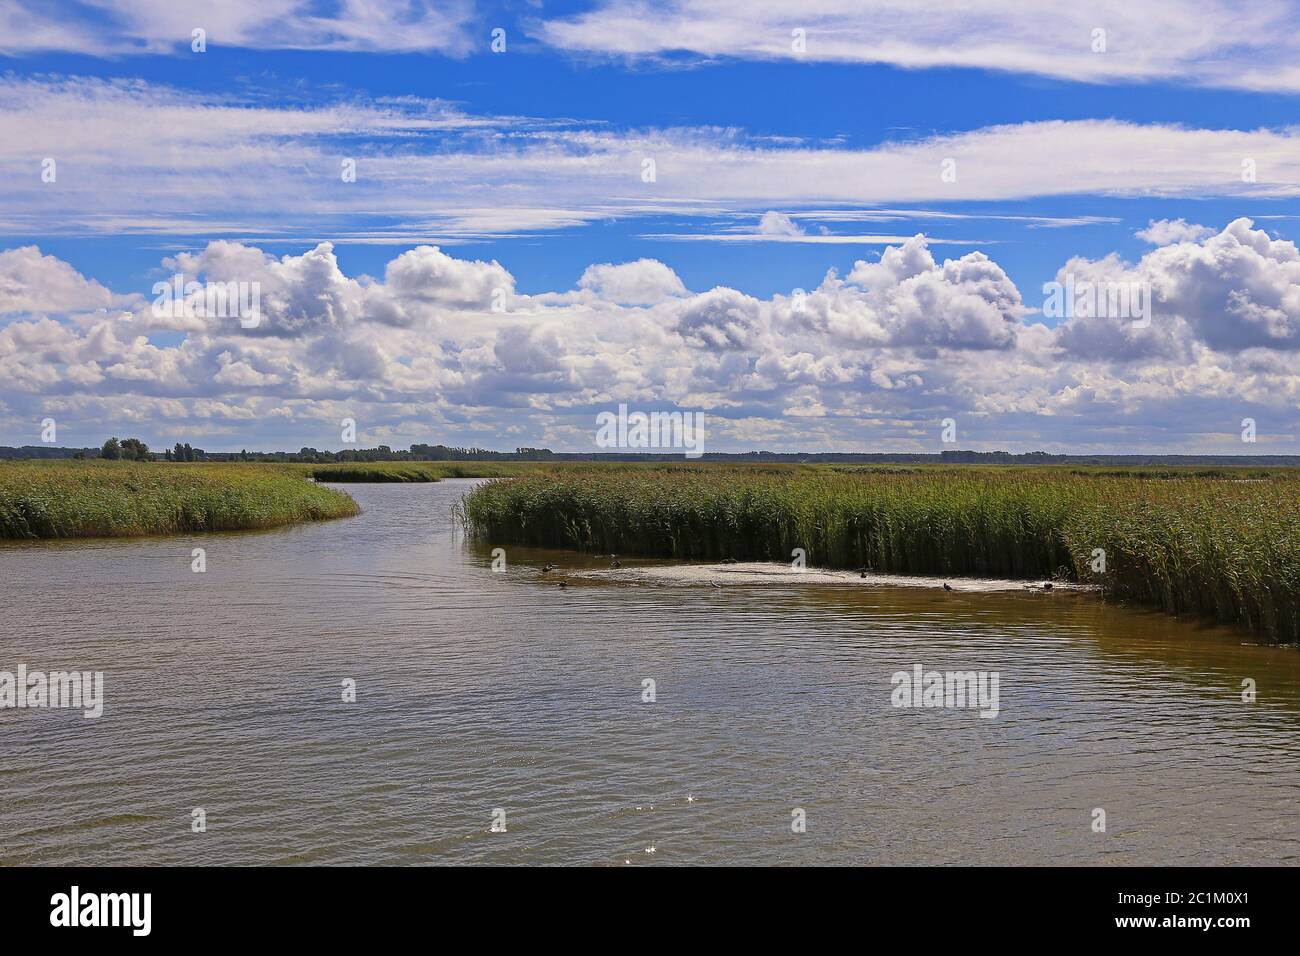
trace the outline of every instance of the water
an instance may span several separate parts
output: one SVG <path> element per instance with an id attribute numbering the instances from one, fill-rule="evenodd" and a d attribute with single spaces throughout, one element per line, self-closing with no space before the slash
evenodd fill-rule
<path id="1" fill-rule="evenodd" d="M 361 517 L 271 532 L 149 540 L 21 543 L 0 546 L 0 669 L 104 670 L 107 703 L 99 721 L 61 710 L 0 710 L 0 864 L 128 864 L 727 863 L 1210 864 L 1295 862 L 1300 852 L 1300 652 L 1248 644 L 1241 633 L 1103 605 L 1087 595 L 962 594 L 906 589 L 636 586 L 574 579 L 565 591 L 539 565 L 605 567 L 607 560 L 510 548 L 508 573 L 491 573 L 489 546 L 465 541 L 450 509 L 473 481 L 427 485 L 348 485 L 365 510 Z M 999 671 L 1001 714 L 992 720 L 970 710 L 894 709 L 889 676 L 918 662 L 928 669 Z M 207 549 L 207 573 L 191 572 L 192 548 Z M 489 833 L 494 808 L 505 808 L 507 833 Z M 1242 703 L 1242 679 L 1256 680 L 1259 700 Z M 806 811 L 807 833 L 791 832 L 793 809 Z M 342 679 L 356 680 L 357 702 L 342 702 Z M 192 810 L 206 811 L 207 832 L 191 832 Z M 1106 833 L 1092 832 L 1093 808 L 1106 810 Z M 657 701 L 642 703 L 643 679 L 654 679 Z"/>

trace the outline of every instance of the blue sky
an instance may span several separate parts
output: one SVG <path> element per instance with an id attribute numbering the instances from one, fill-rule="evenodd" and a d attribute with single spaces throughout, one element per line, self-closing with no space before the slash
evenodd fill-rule
<path id="1" fill-rule="evenodd" d="M 219 16 L 188 0 L 75 3 L 0 3 L 0 444 L 34 443 L 47 416 L 61 422 L 67 444 L 99 443 L 109 432 L 227 447 L 338 447 L 337 418 L 356 417 L 363 444 L 420 441 L 590 450 L 595 412 L 619 403 L 706 411 L 716 450 L 935 450 L 942 418 L 958 420 L 962 447 L 1132 452 L 1300 453 L 1300 281 L 1292 257 L 1300 213 L 1295 12 L 1284 4 L 1154 2 L 1147 7 L 936 3 L 921 11 L 887 2 L 638 4 L 232 1 Z M 249 332 L 209 319 L 153 315 L 150 288 L 183 264 L 202 281 L 256 281 L 266 294 L 265 324 Z M 1044 317 L 1042 286 L 1070 272 L 1105 283 L 1144 283 L 1154 290 L 1153 326 L 1132 328 L 1112 316 Z M 1240 420 L 1260 421 L 1257 444 L 1242 448 Z M 809 293 L 812 312 L 790 312 L 794 289 Z M 504 318 L 488 301 L 498 287 L 511 297 Z M 356 182 L 340 180 L 341 161 L 356 161 Z M 206 29 L 204 52 L 190 49 L 193 28 Z M 41 162 L 53 159 L 58 178 L 43 182 Z M 505 52 L 491 50 L 494 29 L 505 30 Z"/>

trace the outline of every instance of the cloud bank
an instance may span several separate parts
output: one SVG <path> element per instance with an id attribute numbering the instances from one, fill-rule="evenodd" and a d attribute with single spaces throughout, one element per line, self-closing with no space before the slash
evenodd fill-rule
<path id="1" fill-rule="evenodd" d="M 940 261 L 918 235 L 806 290 L 762 300 L 726 287 L 689 291 L 669 266 L 656 260 L 594 264 L 568 290 L 522 295 L 507 267 L 420 245 L 391 259 L 380 278 L 346 275 L 327 241 L 298 254 L 276 256 L 249 244 L 221 241 L 165 261 L 160 271 L 213 282 L 257 282 L 262 320 L 250 329 L 232 317 L 156 313 L 146 290 L 111 291 L 31 246 L 0 252 L 0 426 L 11 444 L 33 441 L 42 417 L 55 417 L 64 436 L 136 432 L 157 443 L 200 438 L 209 448 L 274 446 L 281 435 L 315 435 L 319 447 L 338 447 L 337 422 L 355 417 L 362 443 L 430 441 L 593 449 L 595 414 L 625 401 L 636 407 L 702 410 L 710 415 L 710 448 L 939 450 L 939 421 L 955 417 L 962 447 L 1204 451 L 1233 449 L 1242 417 L 1257 418 L 1261 438 L 1249 451 L 1295 453 L 1300 447 L 1300 250 L 1239 218 L 1211 236 L 1161 245 L 1130 264 L 1115 256 L 1069 260 L 1060 272 L 1099 282 L 1147 282 L 1153 290 L 1154 318 L 1144 329 L 1114 318 L 1073 316 L 1052 327 L 1041 315 L 1042 295 L 1018 289 L 994 259 L 980 251 Z"/>
<path id="2" fill-rule="evenodd" d="M 676 237 L 723 241 L 890 243 L 906 237 L 828 235 L 807 228 L 802 216 L 809 209 L 824 209 L 830 223 L 890 217 L 870 208 L 902 203 L 954 203 L 1070 196 L 1285 198 L 1300 194 L 1300 130 L 1195 129 L 1107 120 L 1034 121 L 857 148 L 792 140 L 777 142 L 721 128 L 628 129 L 508 116 L 474 116 L 447 102 L 428 100 L 334 102 L 274 107 L 135 81 L 0 77 L 0 165 L 13 173 L 0 179 L 0 232 L 12 235 L 223 235 L 267 242 L 327 238 L 339 241 L 446 245 L 470 239 L 556 231 L 599 220 L 673 217 L 700 226 Z M 965 222 L 951 213 L 943 222 Z"/>
<path id="3" fill-rule="evenodd" d="M 599 0 L 593 9 L 577 15 L 545 20 L 536 27 L 537 35 L 555 47 L 576 52 L 645 58 L 687 53 L 706 58 L 780 59 L 885 64 L 907 69 L 965 67 L 1096 83 L 1174 80 L 1192 84 L 1256 90 L 1300 90 L 1300 11 L 1284 0 L 1265 0 L 1245 5 L 1227 0 L 1148 0 L 1140 5 L 1114 0 L 1082 4 L 1061 0 L 989 0 L 976 4 L 958 0 L 936 0 L 923 4 L 886 0 L 816 0 L 795 4 L 774 0 Z"/>
<path id="4" fill-rule="evenodd" d="M 602 0 L 578 14 L 551 14 L 540 6 L 526 11 L 481 0 L 342 0 L 327 5 L 310 0 L 136 0 L 7 0 L 0 4 L 0 55 L 19 56 L 39 52 L 69 52 L 100 56 L 189 54 L 193 29 L 204 28 L 212 45 L 252 49 L 303 49 L 354 52 L 435 54 L 458 57 L 489 50 L 493 29 L 507 29 L 516 42 L 530 41 L 585 56 L 726 58 L 884 64 L 908 70 L 961 67 L 1091 83 L 1170 82 L 1251 90 L 1300 91 L 1300 13 L 1287 0 L 1148 0 L 1140 5 L 1114 0 L 1081 4 L 1060 0 L 1026 4 L 1018 0 L 933 0 L 923 5 L 892 0 L 810 0 L 797 4 L 766 0 Z"/>

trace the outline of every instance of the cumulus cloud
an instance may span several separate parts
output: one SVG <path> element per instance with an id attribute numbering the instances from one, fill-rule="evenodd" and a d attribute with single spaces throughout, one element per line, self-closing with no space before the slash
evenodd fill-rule
<path id="1" fill-rule="evenodd" d="M 1113 255 L 1099 260 L 1073 259 L 1062 269 L 1057 281 L 1065 282 L 1069 275 L 1105 287 L 1149 289 L 1153 300 L 1150 327 L 1140 327 L 1127 316 L 1108 314 L 1071 317 L 1059 330 L 1060 341 L 1067 350 L 1086 356 L 1186 355 L 1197 342 L 1219 352 L 1233 353 L 1257 347 L 1292 352 L 1300 348 L 1300 252 L 1292 241 L 1271 238 L 1248 219 L 1242 217 L 1200 242 L 1185 241 L 1159 247 L 1131 266 Z"/>
<path id="2" fill-rule="evenodd" d="M 887 248 L 878 262 L 857 261 L 846 281 L 864 289 L 864 295 L 849 300 L 857 314 L 854 321 L 865 340 L 886 346 L 925 346 L 970 349 L 1003 349 L 1013 346 L 1023 310 L 1018 289 L 1002 269 L 980 251 L 936 265 L 923 236 L 917 235 L 900 246 Z"/>
<path id="3" fill-rule="evenodd" d="M 434 246 L 421 246 L 401 255 L 386 267 L 386 286 L 396 298 L 455 308 L 491 308 L 494 296 L 504 305 L 507 297 L 514 293 L 514 277 L 497 262 L 468 261 L 451 257 Z"/>
<path id="4" fill-rule="evenodd" d="M 761 336 L 761 309 L 759 301 L 735 290 L 719 287 L 694 297 L 678 306 L 673 327 L 688 345 L 706 351 L 740 351 L 752 349 L 757 345 Z"/>
<path id="5" fill-rule="evenodd" d="M 1183 218 L 1174 219 L 1150 220 L 1147 227 L 1135 233 L 1136 237 L 1151 244 L 1159 246 L 1186 241 L 1196 241 L 1213 234 L 1214 230 L 1205 226 L 1189 223 Z"/>
<path id="6" fill-rule="evenodd" d="M 68 264 L 53 256 L 43 255 L 35 245 L 0 251 L 0 314 L 20 312 L 63 312 L 109 308 L 119 301 L 100 283 L 82 276 Z"/>
<path id="7" fill-rule="evenodd" d="M 768 211 L 763 214 L 760 222 L 759 233 L 768 236 L 798 236 L 804 234 L 804 230 L 793 221 L 788 215 L 775 211 Z"/>
<path id="8" fill-rule="evenodd" d="M 592 292 L 600 298 L 614 303 L 628 305 L 654 305 L 669 298 L 687 295 L 687 289 L 672 268 L 657 260 L 643 258 L 633 262 L 618 264 L 595 264 L 588 267 L 579 280 L 579 287 Z"/>
<path id="9" fill-rule="evenodd" d="M 419 247 L 392 258 L 380 279 L 344 274 L 328 242 L 281 257 L 241 243 L 218 242 L 163 262 L 207 281 L 255 281 L 263 285 L 264 322 L 257 329 L 201 316 L 190 323 L 154 324 L 150 302 L 137 295 L 128 311 L 104 308 L 114 295 L 65 263 L 26 248 L 0 253 L 9 273 L 27 277 L 12 298 L 23 305 L 0 320 L 0 427 L 13 443 L 31 440 L 23 430 L 51 413 L 66 433 L 94 441 L 129 428 L 157 441 L 208 436 L 209 447 L 337 446 L 335 422 L 356 417 L 366 441 L 396 443 L 435 440 L 498 446 L 504 442 L 590 450 L 595 411 L 616 404 L 705 410 L 713 447 L 937 449 L 938 421 L 956 417 L 962 441 L 978 447 L 1153 450 L 1162 441 L 1176 449 L 1209 448 L 1245 414 L 1256 418 L 1276 451 L 1300 431 L 1300 373 L 1295 365 L 1300 311 L 1300 254 L 1291 242 L 1271 239 L 1242 218 L 1203 240 L 1160 246 L 1132 264 L 1113 256 L 1073 259 L 1061 269 L 1079 281 L 1148 281 L 1155 292 L 1156 314 L 1144 329 L 1103 316 L 1072 316 L 1054 328 L 1035 319 L 1002 267 L 983 252 L 937 261 L 924 236 L 913 237 L 802 294 L 761 298 L 722 286 L 692 294 L 666 265 L 649 260 L 592 266 L 574 291 L 523 295 L 504 266 Z M 503 309 L 493 307 L 496 289 L 508 290 Z"/>

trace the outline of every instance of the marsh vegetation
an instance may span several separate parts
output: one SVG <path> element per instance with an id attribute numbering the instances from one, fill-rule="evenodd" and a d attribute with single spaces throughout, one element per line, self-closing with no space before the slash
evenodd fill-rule
<path id="1" fill-rule="evenodd" d="M 468 528 L 495 543 L 512 543 L 688 559 L 790 560 L 793 549 L 804 548 L 809 565 L 908 574 L 1061 579 L 1099 584 L 1108 596 L 1238 624 L 1275 640 L 1300 641 L 1300 475 L 1290 470 L 1200 473 L 1174 470 L 1110 472 L 1100 469 L 937 467 L 904 468 L 746 467 L 697 465 L 669 467 L 605 466 L 536 470 L 509 480 L 488 482 L 466 497 L 462 507 Z"/>
<path id="2" fill-rule="evenodd" d="M 222 464 L 98 461 L 16 461 L 0 463 L 0 538 L 52 538 L 141 535 L 263 529 L 300 522 L 349 516 L 359 513 L 359 507 L 348 494 L 306 480 L 302 472 L 283 466 L 252 464 Z"/>

